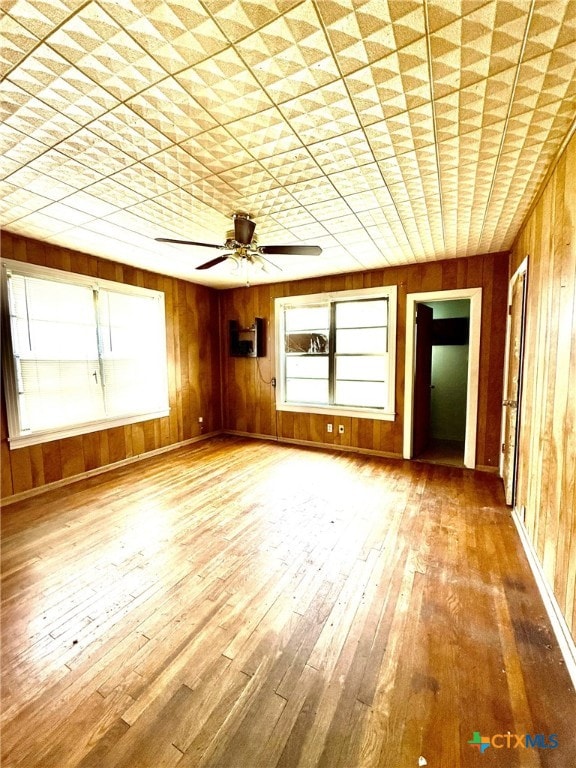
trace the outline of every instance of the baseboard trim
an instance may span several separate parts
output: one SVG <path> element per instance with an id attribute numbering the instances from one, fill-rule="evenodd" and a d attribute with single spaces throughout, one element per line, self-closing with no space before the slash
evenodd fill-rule
<path id="1" fill-rule="evenodd" d="M 546 577 L 535 549 L 530 539 L 519 510 L 515 507 L 512 511 L 512 517 L 518 532 L 523 547 L 539 590 L 566 665 L 573 686 L 576 691 L 576 645 L 559 605 Z"/>
<path id="2" fill-rule="evenodd" d="M 370 449 L 353 446 L 342 445 L 331 443 L 327 443 L 289 438 L 273 435 L 264 435 L 233 430 L 224 430 L 224 434 L 240 437 L 271 441 L 285 444 L 318 449 L 346 452 L 375 456 L 383 458 L 402 459 L 402 455 L 398 453 L 387 452 L 374 449 Z"/>
<path id="3" fill-rule="evenodd" d="M 221 434 L 235 437 L 239 437 L 260 440 L 275 442 L 280 442 L 281 440 L 274 435 L 254 433 L 252 432 L 247 432 L 238 430 L 224 429 Z"/>
<path id="4" fill-rule="evenodd" d="M 343 452 L 354 453 L 398 460 L 403 460 L 402 454 L 397 453 L 387 452 L 374 449 L 369 449 L 352 446 L 341 445 L 330 443 L 326 443 L 311 441 L 300 440 L 291 438 L 279 438 L 279 442 L 306 447 Z"/>
<path id="5" fill-rule="evenodd" d="M 31 498 L 52 490 L 86 479 L 150 458 L 182 448 L 195 443 L 221 435 L 223 431 L 214 431 L 147 452 L 133 456 L 65 478 L 14 494 L 1 500 L 1 504 L 3 508 L 17 502 Z"/>

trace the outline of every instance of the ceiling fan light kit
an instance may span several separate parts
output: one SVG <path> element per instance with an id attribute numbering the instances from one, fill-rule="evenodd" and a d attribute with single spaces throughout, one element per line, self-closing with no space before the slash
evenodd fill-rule
<path id="1" fill-rule="evenodd" d="M 195 269 L 202 270 L 209 269 L 229 259 L 235 261 L 237 265 L 246 267 L 246 285 L 249 285 L 247 269 L 251 264 L 255 265 L 266 271 L 267 264 L 281 271 L 281 268 L 263 255 L 284 255 L 317 256 L 322 253 L 322 249 L 316 245 L 258 245 L 255 230 L 256 224 L 249 213 L 237 212 L 233 214 L 233 230 L 227 233 L 227 238 L 223 245 L 170 238 L 154 238 L 159 242 L 214 248 L 231 252 L 216 257 L 199 265 Z"/>

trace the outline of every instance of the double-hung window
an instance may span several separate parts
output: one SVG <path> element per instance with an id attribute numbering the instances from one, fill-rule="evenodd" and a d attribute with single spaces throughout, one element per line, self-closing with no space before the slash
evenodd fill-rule
<path id="1" fill-rule="evenodd" d="M 10 442 L 11 448 L 167 415 L 168 399 L 164 293 L 16 262 L 2 262 L 4 349 L 3 362 Z"/>
<path id="2" fill-rule="evenodd" d="M 396 286 L 390 287 L 282 298 L 276 300 L 276 317 L 278 358 L 277 383 L 277 408 L 281 410 L 336 413 L 392 420 L 395 415 L 394 390 L 395 374 Z"/>

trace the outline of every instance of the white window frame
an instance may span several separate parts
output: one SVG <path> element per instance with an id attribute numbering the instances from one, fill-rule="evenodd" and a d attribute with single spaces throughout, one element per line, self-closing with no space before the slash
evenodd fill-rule
<path id="1" fill-rule="evenodd" d="M 397 285 L 371 288 L 282 297 L 275 299 L 276 358 L 276 409 L 280 411 L 348 416 L 390 421 L 394 421 L 396 417 L 395 404 L 396 374 L 396 337 L 397 315 Z M 353 406 L 345 406 L 330 404 L 286 402 L 285 383 L 285 357 L 284 308 L 346 301 L 357 301 L 384 298 L 388 300 L 388 402 L 385 408 Z"/>
<path id="2" fill-rule="evenodd" d="M 2 334 L 4 342 L 2 346 L 2 366 L 10 448 L 14 449 L 101 430 L 168 416 L 170 412 L 167 364 L 165 312 L 165 301 L 163 292 L 50 268 L 13 260 L 1 259 L 1 274 Z M 34 278 L 43 278 L 71 285 L 88 286 L 94 290 L 105 289 L 129 295 L 146 296 L 156 299 L 159 303 L 159 315 L 163 324 L 162 347 L 159 351 L 159 356 L 163 356 L 166 366 L 166 396 L 165 403 L 161 409 L 151 412 L 139 412 L 45 430 L 29 431 L 20 431 L 19 400 L 17 391 L 8 296 L 8 277 L 9 273 Z"/>

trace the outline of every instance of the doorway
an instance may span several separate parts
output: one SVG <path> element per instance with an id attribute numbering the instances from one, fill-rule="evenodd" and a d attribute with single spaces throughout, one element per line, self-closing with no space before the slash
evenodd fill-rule
<path id="1" fill-rule="evenodd" d="M 435 463 L 463 466 L 466 425 L 466 409 L 469 345 L 470 299 L 455 299 L 416 303 L 416 358 L 413 436 L 413 458 Z"/>
<path id="2" fill-rule="evenodd" d="M 413 294 L 407 295 L 405 408 L 404 419 L 404 457 L 471 468 L 475 468 L 481 309 L 481 288 Z"/>

